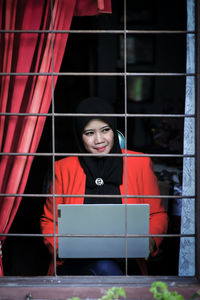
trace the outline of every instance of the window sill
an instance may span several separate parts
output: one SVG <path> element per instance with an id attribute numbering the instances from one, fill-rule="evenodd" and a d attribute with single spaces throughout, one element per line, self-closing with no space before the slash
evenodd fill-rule
<path id="1" fill-rule="evenodd" d="M 65 299 L 73 297 L 96 299 L 102 297 L 107 289 L 117 285 L 124 288 L 128 299 L 153 299 L 153 295 L 149 291 L 152 282 L 157 281 L 164 281 L 167 283 L 169 290 L 175 290 L 184 296 L 185 299 L 190 298 L 193 293 L 200 289 L 200 283 L 194 278 L 181 278 L 174 276 L 149 276 L 145 277 L 141 276 L 127 277 L 96 277 L 80 276 L 66 277 L 61 276 L 57 277 L 4 277 L 0 278 L 0 291 L 1 299 L 25 299 L 29 300 L 34 299 Z"/>

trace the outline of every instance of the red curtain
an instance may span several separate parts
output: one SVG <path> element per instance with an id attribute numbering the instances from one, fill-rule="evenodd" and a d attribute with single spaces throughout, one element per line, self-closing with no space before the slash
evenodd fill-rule
<path id="1" fill-rule="evenodd" d="M 51 41 L 51 33 L 1 33 L 0 40 L 1 45 L 0 50 L 0 72 L 6 73 L 11 72 L 16 73 L 20 72 L 24 73 L 31 72 L 47 73 L 52 71 Z M 47 75 L 33 76 L 16 75 L 12 76 L 0 76 L 0 113 L 47 113 L 49 109 L 52 96 L 52 77 Z M 51 29 L 51 0 L 0 0 L 0 29 L 13 30 L 45 30 Z M 0 115 L 0 150 L 4 153 L 32 153 L 36 152 L 40 139 L 44 125 L 45 117 L 39 116 L 6 116 Z M 53 0 L 53 30 L 69 30 L 73 15 L 92 15 L 101 12 L 110 12 L 111 9 L 110 0 Z M 34 157 L 25 155 L 17 156 L 8 156 L 5 155 L 0 157 L 0 194 L 22 194 L 25 188 L 32 162 Z M 15 216 L 22 197 L 8 196 L 4 196 L 0 198 L 0 233 L 7 234 Z M 68 36 L 62 33 L 53 35 L 53 72 L 59 72 Z M 0 255 L 0 276 L 3 276 L 3 270 L 2 261 Z M 55 76 L 53 80 L 54 88 L 56 83 L 57 77 Z M 4 237 L 0 235 L 0 242 L 3 243 Z"/>

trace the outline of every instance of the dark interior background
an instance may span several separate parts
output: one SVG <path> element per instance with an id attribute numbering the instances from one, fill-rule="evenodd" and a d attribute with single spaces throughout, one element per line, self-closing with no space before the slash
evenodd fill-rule
<path id="1" fill-rule="evenodd" d="M 127 34 L 127 72 L 185 73 L 186 59 L 186 34 L 159 34 Z M 70 33 L 60 72 L 124 72 L 123 49 L 123 35 L 117 34 L 85 34 Z M 127 106 L 128 113 L 149 114 L 180 114 L 184 113 L 185 89 L 185 76 L 163 76 L 159 76 L 135 78 L 131 76 L 127 76 L 128 95 Z M 55 113 L 71 113 L 83 98 L 91 96 L 103 97 L 112 103 L 118 113 L 124 112 L 124 76 L 59 76 L 55 91 Z M 149 117 L 129 118 L 127 125 L 127 144 L 129 149 L 150 153 L 162 153 L 181 154 L 183 141 L 183 118 L 155 118 Z M 186 30 L 186 0 L 127 0 L 127 29 L 166 30 Z M 5 275 L 46 275 L 49 262 L 49 255 L 41 237 L 7 237 L 3 249 L 3 260 Z M 40 233 L 40 219 L 45 199 L 44 197 L 24 197 L 22 201 L 10 231 L 12 233 Z M 174 194 L 181 186 L 182 158 L 152 158 L 161 189 L 161 194 Z M 73 17 L 71 29 L 123 29 L 123 0 L 113 0 L 112 5 L 113 14 L 87 17 Z M 175 238 L 168 238 L 163 241 L 160 253 L 157 257 L 149 261 L 149 273 L 157 275 L 177 275 L 178 265 L 178 254 L 179 240 Z M 52 158 L 48 156 L 36 156 L 33 162 L 25 193 L 30 194 L 39 194 L 47 192 L 47 180 L 52 164 Z M 74 144 L 72 126 L 72 118 L 63 116 L 55 118 L 55 149 L 57 153 L 70 153 L 74 151 Z M 45 152 L 52 153 L 52 120 L 48 116 L 37 153 Z M 180 215 L 176 212 L 178 204 L 168 200 L 165 204 L 169 214 L 169 233 L 179 233 Z M 125 124 L 123 118 L 118 118 L 118 127 L 124 133 Z M 57 160 L 62 156 L 56 156 Z"/>

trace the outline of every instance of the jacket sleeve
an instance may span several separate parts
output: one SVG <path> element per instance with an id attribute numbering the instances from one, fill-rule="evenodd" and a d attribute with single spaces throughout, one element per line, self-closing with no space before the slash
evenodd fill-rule
<path id="1" fill-rule="evenodd" d="M 57 205 L 63 203 L 63 198 L 61 197 L 55 197 L 55 206 L 53 197 L 47 197 L 46 201 L 44 205 L 44 209 L 43 214 L 40 221 L 40 225 L 42 234 L 52 234 L 57 233 Z M 55 162 L 55 193 L 58 194 L 63 194 L 63 189 L 62 178 L 60 170 L 58 165 Z M 44 242 L 48 248 L 51 254 L 55 253 L 54 252 L 54 247 L 55 239 L 54 237 L 44 236 Z M 53 195 L 53 183 L 51 182 L 49 193 Z M 57 238 L 56 240 L 56 250 L 57 248 Z M 54 205 L 55 207 L 55 217 L 54 214 Z"/>
<path id="2" fill-rule="evenodd" d="M 150 204 L 150 234 L 164 234 L 167 232 L 168 224 L 168 217 L 161 199 L 159 198 L 146 198 L 145 197 L 144 202 Z M 142 170 L 143 194 L 146 195 L 160 195 L 160 191 L 158 186 L 157 179 L 156 175 L 154 174 L 153 169 L 152 163 L 150 158 L 146 158 L 144 161 L 143 169 Z M 155 241 L 156 245 L 156 249 L 152 256 L 154 256 L 157 254 L 159 246 L 163 238 L 157 237 L 153 237 Z"/>

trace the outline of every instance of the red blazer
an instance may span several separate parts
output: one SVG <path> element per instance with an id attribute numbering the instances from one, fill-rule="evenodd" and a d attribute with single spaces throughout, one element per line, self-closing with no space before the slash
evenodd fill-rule
<path id="1" fill-rule="evenodd" d="M 125 204 L 126 200 L 125 196 L 126 194 L 126 185 L 127 187 L 127 196 L 132 195 L 158 195 L 160 194 L 156 176 L 153 171 L 151 161 L 149 157 L 127 157 L 123 157 L 124 162 L 123 175 L 123 182 L 120 186 L 120 190 L 122 197 L 122 203 Z M 84 195 L 85 193 L 86 176 L 79 162 L 78 157 L 68 157 L 55 162 L 55 194 L 78 195 Z M 161 200 L 160 198 L 130 198 L 127 199 L 127 204 L 144 203 L 150 204 L 150 234 L 162 234 L 167 232 L 168 218 Z M 44 206 L 44 213 L 41 219 L 41 230 L 43 234 L 50 234 L 54 233 L 53 212 L 53 201 L 52 197 L 48 197 Z M 84 197 L 56 197 L 56 206 L 59 204 L 83 204 Z M 54 239 L 51 237 L 44 237 L 44 241 L 52 255 L 53 254 L 54 244 Z M 154 237 L 157 248 L 153 255 L 156 255 L 157 251 L 162 240 L 162 238 Z M 140 153 L 131 151 L 127 151 L 128 154 L 142 154 Z M 56 211 L 56 234 L 57 232 L 57 208 Z M 52 185 L 49 192 L 52 193 Z M 56 242 L 56 248 L 57 246 L 57 240 Z M 125 153 L 124 149 L 122 152 Z M 127 176 L 126 173 L 126 168 L 127 170 Z"/>

